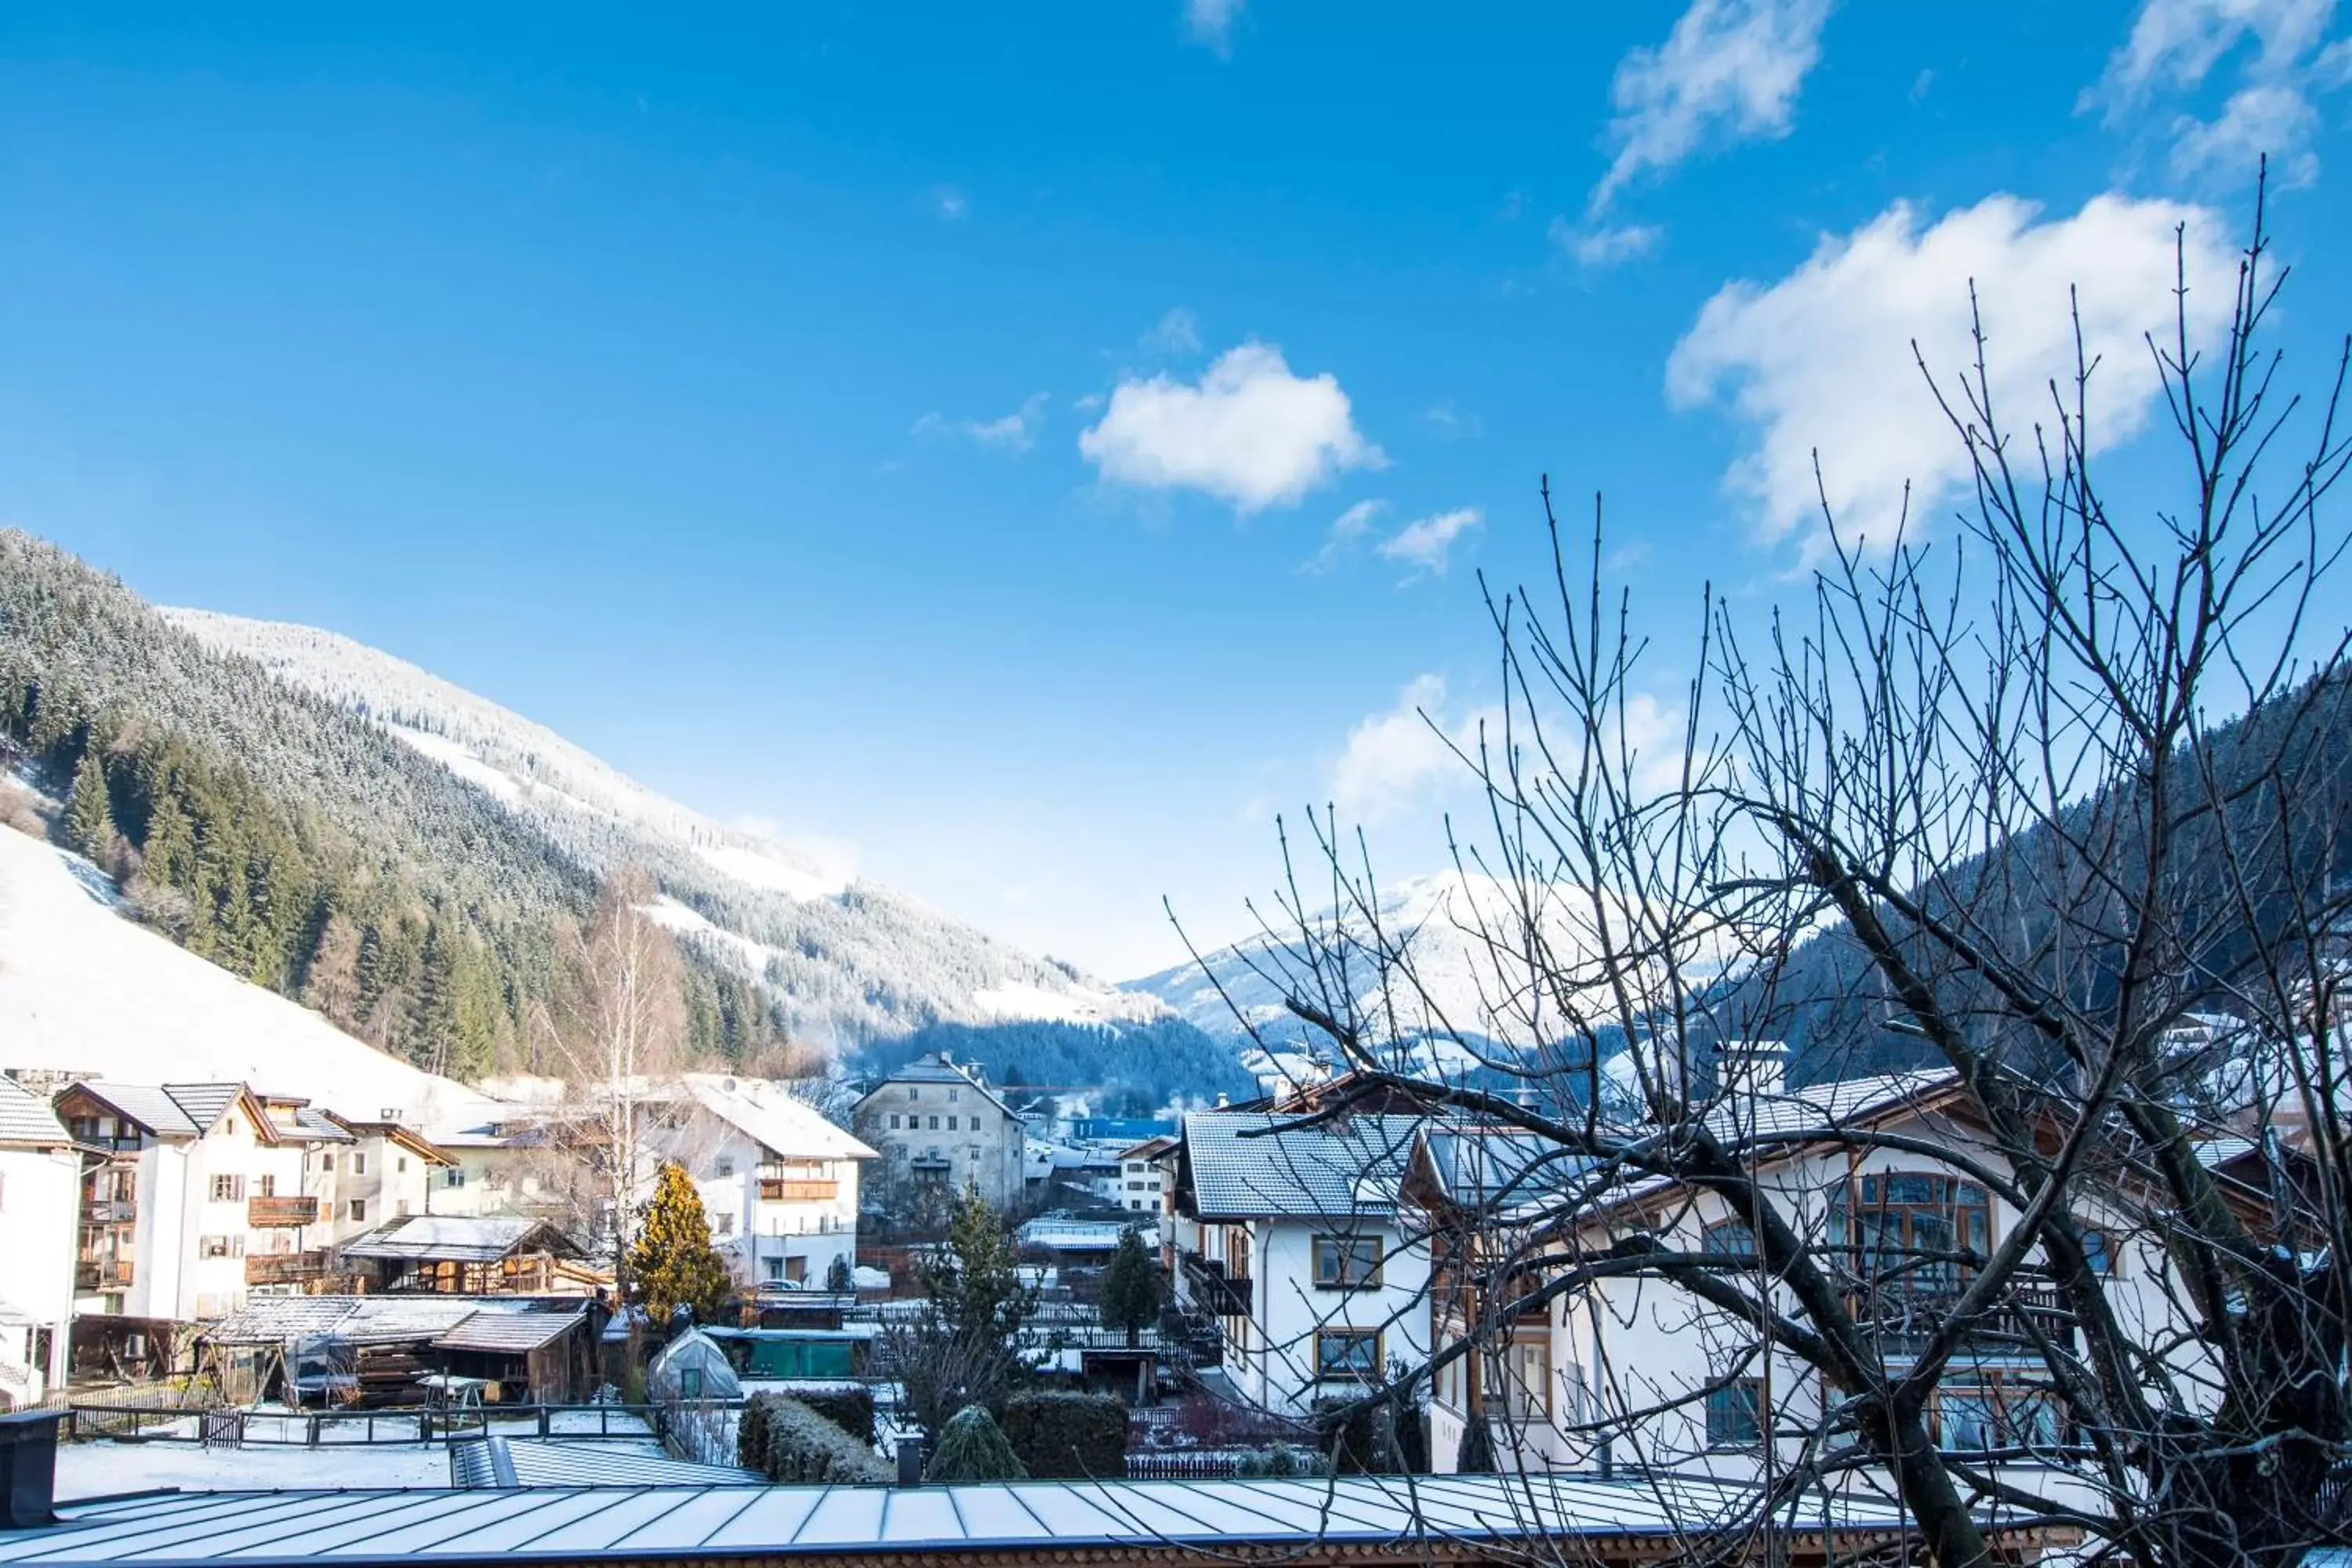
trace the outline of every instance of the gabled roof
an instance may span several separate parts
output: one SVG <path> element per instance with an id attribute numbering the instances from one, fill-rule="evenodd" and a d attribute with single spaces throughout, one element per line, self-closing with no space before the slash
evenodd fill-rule
<path id="1" fill-rule="evenodd" d="M 56 1116 L 47 1100 L 26 1089 L 13 1079 L 0 1075 L 0 1146 L 26 1147 L 47 1149 L 71 1146 L 72 1140 Z"/>
<path id="2" fill-rule="evenodd" d="M 511 1256 L 545 1252 L 561 1257 L 578 1257 L 580 1249 L 556 1226 L 524 1216 L 458 1216 L 431 1215 L 403 1216 L 370 1230 L 338 1248 L 343 1258 L 436 1262 L 495 1262 Z"/>
<path id="3" fill-rule="evenodd" d="M 160 1139 L 200 1138 L 215 1127 L 234 1106 L 243 1104 L 257 1133 L 267 1142 L 278 1142 L 278 1127 L 244 1083 L 234 1082 L 195 1082 L 150 1086 L 83 1079 L 66 1091 L 82 1090 Z"/>
<path id="4" fill-rule="evenodd" d="M 733 1127 L 775 1155 L 788 1159 L 878 1159 L 877 1152 L 798 1099 L 725 1075 L 695 1073 L 685 1075 L 684 1083 L 694 1101 L 709 1113 Z"/>
<path id="5" fill-rule="evenodd" d="M 358 1344 L 432 1342 L 478 1322 L 513 1321 L 517 1337 L 537 1334 L 543 1328 L 558 1333 L 577 1323 L 584 1306 L 578 1299 L 492 1298 L 432 1294 L 371 1296 L 254 1297 L 241 1310 L 205 1325 L 200 1336 L 211 1343 L 246 1345 L 282 1344 L 311 1337 L 331 1337 Z M 485 1336 L 501 1331 L 485 1328 Z"/>
<path id="6" fill-rule="evenodd" d="M 480 1310 L 464 1319 L 431 1341 L 436 1349 L 497 1353 L 520 1354 L 538 1350 L 582 1326 L 587 1310 L 583 1303 L 569 1312 Z"/>
<path id="7" fill-rule="evenodd" d="M 993 1088 L 975 1079 L 970 1072 L 955 1064 L 946 1053 L 916 1058 L 892 1072 L 858 1101 L 860 1107 L 895 1086 L 937 1084 L 974 1090 L 1007 1116 L 1019 1121 L 1020 1116 Z"/>
<path id="8" fill-rule="evenodd" d="M 290 1135 L 303 1141 L 318 1142 L 352 1142 L 356 1141 L 352 1134 L 326 1111 L 306 1105 L 295 1110 Z"/>
<path id="9" fill-rule="evenodd" d="M 1422 1121 L 1415 1117 L 1367 1115 L 1316 1122 L 1268 1112 L 1193 1112 L 1185 1116 L 1179 1187 L 1189 1191 L 1194 1213 L 1202 1219 L 1260 1217 L 1329 1218 L 1389 1216 L 1394 1213 L 1397 1191 Z"/>
<path id="10" fill-rule="evenodd" d="M 1120 1156 L 1121 1160 L 1153 1160 L 1178 1147 L 1181 1141 L 1175 1136 L 1161 1134 L 1155 1135 L 1122 1151 Z"/>
<path id="11" fill-rule="evenodd" d="M 430 1163 L 446 1166 L 456 1165 L 457 1160 L 428 1140 L 419 1131 L 395 1121 L 350 1119 L 329 1110 L 327 1117 L 353 1137 L 374 1137 L 394 1143 L 417 1154 Z"/>

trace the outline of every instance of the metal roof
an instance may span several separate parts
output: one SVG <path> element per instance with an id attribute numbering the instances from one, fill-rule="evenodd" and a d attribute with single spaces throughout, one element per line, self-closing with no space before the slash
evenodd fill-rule
<path id="1" fill-rule="evenodd" d="M 13 1079 L 0 1075 L 0 1143 L 50 1148 L 68 1145 L 72 1142 L 47 1100 L 26 1089 Z"/>
<path id="2" fill-rule="evenodd" d="M 524 1353 L 540 1349 L 578 1328 L 584 1320 L 585 1306 L 570 1312 L 543 1311 L 520 1312 L 495 1310 L 477 1311 L 432 1341 L 434 1348 L 496 1353 Z"/>
<path id="3" fill-rule="evenodd" d="M 199 1131 L 208 1131 L 220 1121 L 230 1107 L 247 1093 L 247 1086 L 240 1082 L 203 1082 L 163 1085 L 163 1090 L 183 1110 Z M 276 1126 L 273 1122 L 268 1130 L 274 1133 Z"/>
<path id="4" fill-rule="evenodd" d="M 760 1472 L 736 1467 L 694 1463 L 639 1452 L 610 1443 L 567 1443 L 552 1440 L 510 1439 L 491 1434 L 479 1441 L 455 1441 L 448 1446 L 452 1486 L 469 1489 L 618 1487 L 736 1488 L 768 1485 Z"/>
<path id="5" fill-rule="evenodd" d="M 310 1337 L 331 1337 L 357 1343 L 387 1343 L 436 1340 L 474 1319 L 508 1318 L 556 1321 L 567 1326 L 576 1321 L 582 1304 L 569 1298 L 551 1304 L 545 1299 L 524 1297 L 495 1298 L 430 1295 L 253 1297 L 243 1310 L 203 1326 L 201 1338 L 215 1344 L 274 1345 Z"/>
<path id="6" fill-rule="evenodd" d="M 1398 1186 L 1422 1121 L 1403 1115 L 1368 1115 L 1327 1121 L 1303 1121 L 1299 1116 L 1269 1112 L 1212 1111 L 1190 1113 L 1183 1118 L 1184 1157 L 1199 1217 L 1384 1218 L 1393 1214 Z"/>
<path id="7" fill-rule="evenodd" d="M 743 1080 L 721 1074 L 685 1074 L 684 1086 L 694 1101 L 713 1116 L 740 1131 L 774 1155 L 786 1159 L 876 1159 L 877 1151 L 825 1119 L 814 1108 L 795 1098 L 771 1089 L 758 1080 Z"/>
<path id="8" fill-rule="evenodd" d="M 696 1560 L 794 1555 L 850 1560 L 969 1550 L 1043 1552 L 1085 1546 L 1129 1549 L 1264 1547 L 1287 1552 L 1328 1543 L 1420 1552 L 1432 1544 L 1477 1545 L 1540 1536 L 1630 1540 L 1655 1546 L 1737 1523 L 1755 1499 L 1752 1488 L 1657 1475 L 1607 1482 L 1573 1474 L 1202 1482 L 1032 1482 L 930 1487 L 589 1487 L 177 1492 L 60 1503 L 58 1526 L 0 1532 L 0 1563 L 51 1564 L 352 1563 Z M 1902 1533 L 1901 1514 L 1881 1504 L 1807 1498 L 1797 1531 L 1812 1536 L 1825 1520 L 1842 1535 Z"/>
<path id="9" fill-rule="evenodd" d="M 75 1085 L 159 1137 L 199 1137 L 204 1130 L 193 1122 L 188 1114 L 163 1087 L 88 1080 Z"/>
<path id="10" fill-rule="evenodd" d="M 302 1140 L 312 1142 L 352 1142 L 356 1141 L 352 1133 L 323 1110 L 307 1105 L 295 1110 L 292 1131 Z"/>
<path id="11" fill-rule="evenodd" d="M 549 1251 L 563 1257 L 578 1256 L 578 1248 L 552 1225 L 525 1216 L 465 1216 L 420 1215 L 399 1217 L 360 1236 L 338 1248 L 343 1258 L 441 1262 L 495 1262 L 521 1251 Z"/>

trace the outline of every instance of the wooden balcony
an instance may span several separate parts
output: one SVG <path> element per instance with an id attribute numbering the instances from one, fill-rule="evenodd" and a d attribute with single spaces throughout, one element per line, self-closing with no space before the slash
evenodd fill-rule
<path id="1" fill-rule="evenodd" d="M 1253 1287 L 1249 1277 L 1226 1275 L 1223 1265 L 1190 1251 L 1181 1254 L 1182 1275 L 1195 1310 L 1213 1317 L 1249 1317 L 1253 1310 Z"/>
<path id="2" fill-rule="evenodd" d="M 265 1255 L 248 1254 L 244 1260 L 246 1282 L 249 1285 L 264 1285 L 302 1283 L 323 1277 L 326 1272 L 326 1254 L 321 1249 L 287 1254 Z"/>
<path id="3" fill-rule="evenodd" d="M 100 1226 L 133 1224 L 136 1218 L 136 1205 L 131 1201 L 119 1199 L 86 1199 L 82 1203 L 81 1220 L 85 1226 Z"/>
<path id="4" fill-rule="evenodd" d="M 79 1260 L 76 1265 L 75 1287 L 78 1291 L 95 1291 L 125 1289 L 132 1283 L 134 1273 L 131 1260 L 124 1258 L 97 1260 L 88 1259 Z"/>
<path id="5" fill-rule="evenodd" d="M 248 1200 L 247 1226 L 252 1228 L 284 1228 L 303 1226 L 316 1223 L 319 1216 L 319 1200 L 314 1196 L 255 1196 Z"/>
<path id="6" fill-rule="evenodd" d="M 839 1182 L 832 1179 L 775 1179 L 762 1178 L 760 1182 L 760 1199 L 763 1202 L 833 1202 L 838 1196 Z"/>

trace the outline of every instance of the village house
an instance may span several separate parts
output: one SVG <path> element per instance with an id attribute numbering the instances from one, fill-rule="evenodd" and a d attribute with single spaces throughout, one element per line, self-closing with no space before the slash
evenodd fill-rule
<path id="1" fill-rule="evenodd" d="M 1433 1377 L 1429 1449 L 1436 1470 L 1454 1470 L 1467 1423 L 1483 1412 L 1497 1464 L 1508 1469 L 1579 1471 L 1608 1461 L 1743 1481 L 1790 1463 L 1822 1414 L 1822 1383 L 1808 1365 L 1782 1351 L 1753 1353 L 1754 1337 L 1670 1282 L 1638 1271 L 1603 1278 L 1507 1323 L 1483 1353 L 1454 1358 Z M 1727 1145 L 1761 1146 L 1755 1169 L 1793 1225 L 1837 1247 L 1894 1247 L 1916 1261 L 1869 1282 L 1854 1310 L 1867 1312 L 1878 1342 L 1895 1356 L 1924 1339 L 1968 1282 L 1963 1255 L 1995 1248 L 2019 1216 L 1962 1167 L 1991 1151 L 1950 1070 L 1907 1072 L 1785 1089 L 1777 1051 L 1751 1048 L 1726 1064 L 1734 1089 L 1706 1113 Z M 1494 1263 L 1528 1240 L 1519 1215 L 1558 1216 L 1559 1195 L 1586 1178 L 1589 1168 L 1524 1135 L 1489 1128 L 1432 1128 L 1415 1152 L 1405 1191 L 1440 1240 L 1432 1300 L 1439 1351 L 1465 1338 L 1465 1324 L 1504 1310 L 1479 1289 L 1523 1292 L 1573 1258 L 1595 1258 L 1629 1236 L 1737 1264 L 1756 1255 L 1747 1226 L 1717 1194 L 1660 1179 L 1613 1180 L 1578 1199 L 1569 1237 L 1541 1249 L 1516 1279 L 1496 1281 Z M 1928 1415 L 1932 1438 L 1954 1452 L 2008 1451 L 2000 1478 L 2061 1501 L 2084 1498 L 2063 1463 L 2051 1458 L 2063 1434 L 2035 1342 L 2074 1333 L 2053 1282 L 2028 1268 L 2000 1318 L 1951 1361 Z M 2098 1241 L 2110 1308 L 2137 1343 L 2165 1344 L 2182 1321 L 2166 1288 L 2161 1246 L 2142 1229 L 2129 1241 L 2117 1211 L 2077 1214 Z M 1858 1146 L 1874 1135 L 1899 1138 L 1903 1148 Z"/>
<path id="2" fill-rule="evenodd" d="M 318 1222 L 318 1200 L 303 1192 L 305 1146 L 283 1134 L 262 1100 L 239 1082 L 141 1086 L 88 1080 L 59 1091 L 53 1109 L 76 1142 L 96 1152 L 82 1182 L 83 1208 L 76 1278 L 77 1315 L 169 1323 L 219 1317 L 240 1308 L 247 1297 L 248 1252 L 304 1251 L 305 1231 Z"/>
<path id="3" fill-rule="evenodd" d="M 888 1076 L 859 1100 L 853 1116 L 858 1137 L 877 1151 L 883 1179 L 892 1184 L 935 1184 L 957 1192 L 974 1185 L 988 1203 L 999 1208 L 1011 1208 L 1023 1196 L 1027 1129 L 1024 1121 L 985 1080 L 976 1067 L 960 1066 L 945 1053 L 911 1061 Z"/>
<path id="4" fill-rule="evenodd" d="M 0 1258 L 7 1261 L 0 1275 L 0 1410 L 37 1405 L 53 1388 L 62 1386 L 67 1370 L 74 1300 L 81 1189 L 81 1155 L 46 1099 L 27 1090 L 10 1079 L 0 1078 Z"/>
<path id="5" fill-rule="evenodd" d="M 878 1157 L 877 1152 L 775 1084 L 718 1074 L 687 1073 L 653 1141 L 662 1155 L 683 1164 L 701 1194 L 716 1247 L 728 1259 L 740 1282 L 757 1288 L 821 1289 L 836 1270 L 855 1267 L 861 1165 Z"/>
<path id="6" fill-rule="evenodd" d="M 1418 1363 L 1429 1348 L 1429 1250 L 1397 1207 L 1400 1184 L 1422 1122 L 1404 1115 L 1364 1115 L 1303 1123 L 1294 1116 L 1268 1110 L 1189 1113 L 1181 1121 L 1170 1229 L 1179 1308 L 1218 1323 L 1224 1376 L 1242 1401 L 1286 1415 L 1307 1415 L 1319 1401 L 1347 1398 L 1385 1375 L 1391 1363 Z"/>
<path id="7" fill-rule="evenodd" d="M 1162 1157 L 1172 1155 L 1180 1141 L 1171 1135 L 1155 1135 L 1121 1151 L 1119 1184 L 1113 1199 L 1129 1213 L 1158 1218 L 1164 1213 L 1170 1183 Z"/>

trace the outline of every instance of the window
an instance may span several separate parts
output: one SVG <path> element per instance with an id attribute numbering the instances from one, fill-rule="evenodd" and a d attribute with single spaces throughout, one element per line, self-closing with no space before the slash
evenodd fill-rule
<path id="1" fill-rule="evenodd" d="M 1500 1400 L 1507 1418 L 1516 1421 L 1547 1420 L 1551 1413 L 1549 1342 L 1548 1339 L 1515 1340 L 1502 1348 Z"/>
<path id="2" fill-rule="evenodd" d="M 1754 1237 L 1747 1221 L 1735 1216 L 1705 1226 L 1702 1232 L 1702 1252 L 1710 1256 L 1753 1258 L 1757 1253 Z"/>
<path id="3" fill-rule="evenodd" d="M 399 1157 L 396 1162 L 396 1171 L 400 1173 L 405 1173 L 408 1169 L 408 1159 L 404 1155 Z"/>
<path id="4" fill-rule="evenodd" d="M 1313 1238 L 1314 1283 L 1318 1289 L 1343 1289 L 1379 1286 L 1380 1280 L 1381 1243 L 1375 1237 L 1318 1236 Z"/>
<path id="5" fill-rule="evenodd" d="M 772 1256 L 764 1259 L 766 1279 L 772 1282 L 782 1280 L 784 1272 L 784 1260 L 782 1257 Z"/>
<path id="6" fill-rule="evenodd" d="M 199 1256 L 204 1258 L 227 1258 L 243 1257 L 245 1237 L 240 1234 L 200 1237 Z"/>
<path id="7" fill-rule="evenodd" d="M 1937 1445 L 1947 1451 L 1963 1452 L 2006 1448 L 2053 1448 L 2061 1441 L 2058 1408 L 2048 1391 L 1990 1373 L 1965 1383 L 1956 1382 L 1937 1389 L 1936 1404 Z"/>
<path id="8" fill-rule="evenodd" d="M 276 1184 L 274 1173 L 266 1173 L 257 1178 L 256 1190 L 257 1195 L 267 1198 L 274 1196 Z"/>
<path id="9" fill-rule="evenodd" d="M 1706 1441 L 1712 1448 L 1754 1448 L 1761 1446 L 1764 1426 L 1763 1385 L 1760 1379 L 1738 1378 L 1708 1391 L 1706 1399 Z"/>
<path id="10" fill-rule="evenodd" d="M 210 1179 L 210 1194 L 213 1202 L 236 1202 L 244 1197 L 244 1177 L 232 1174 L 216 1174 Z"/>
<path id="11" fill-rule="evenodd" d="M 910 1101 L 919 1099 L 919 1086 L 908 1085 L 908 1098 Z"/>
<path id="12" fill-rule="evenodd" d="M 1979 1184 L 1938 1173 L 1897 1172 L 1866 1175 L 1844 1186 L 1843 1202 L 1833 1197 L 1831 1212 L 1832 1241 L 1852 1248 L 1853 1269 L 1885 1289 L 1914 1295 L 1948 1295 L 1958 1291 L 1972 1270 L 1958 1255 L 1964 1251 L 1981 1257 L 1990 1250 L 1990 1202 Z"/>
<path id="13" fill-rule="evenodd" d="M 367 1169 L 367 1158 L 364 1152 L 355 1152 L 351 1155 L 350 1173 L 354 1175 L 365 1175 Z"/>
<path id="14" fill-rule="evenodd" d="M 1437 1369 L 1433 1378 L 1433 1393 L 1435 1399 L 1457 1411 L 1465 1409 L 1465 1392 L 1466 1385 L 1466 1356 L 1456 1356 Z"/>
<path id="15" fill-rule="evenodd" d="M 960 1092 L 958 1089 L 950 1087 L 947 1091 L 947 1098 L 950 1103 L 954 1103 L 959 1100 Z"/>
<path id="16" fill-rule="evenodd" d="M 2116 1272 L 2117 1258 L 2110 1238 L 2105 1231 L 2090 1227 L 2081 1227 L 2081 1237 L 2090 1268 L 2094 1273 L 2103 1276 L 2112 1276 Z"/>
<path id="17" fill-rule="evenodd" d="M 679 1369 L 679 1394 L 683 1400 L 698 1400 L 703 1396 L 703 1372 L 700 1367 L 686 1366 Z"/>
<path id="18" fill-rule="evenodd" d="M 712 1216 L 712 1235 L 719 1237 L 728 1237 L 733 1234 L 735 1215 L 730 1214 L 721 1213 Z"/>
<path id="19" fill-rule="evenodd" d="M 335 1167 L 335 1155 L 331 1152 L 325 1152 L 319 1156 L 319 1168 L 323 1173 L 331 1173 Z"/>
<path id="20" fill-rule="evenodd" d="M 934 1113 L 929 1120 L 929 1130 L 935 1131 L 940 1130 L 940 1117 Z"/>
<path id="21" fill-rule="evenodd" d="M 444 1187 L 454 1188 L 460 1188 L 466 1185 L 467 1174 L 462 1166 L 453 1166 L 444 1169 Z"/>
<path id="22" fill-rule="evenodd" d="M 1379 1333 L 1374 1330 L 1334 1329 L 1318 1331 L 1315 1337 L 1316 1368 L 1318 1379 L 1328 1381 L 1373 1381 L 1380 1372 Z"/>
<path id="23" fill-rule="evenodd" d="M 898 1113 L 890 1113 L 888 1124 L 890 1129 L 894 1131 L 902 1129 L 902 1116 Z"/>
<path id="24" fill-rule="evenodd" d="M 365 1201 L 361 1199 L 353 1199 L 349 1202 L 348 1206 L 349 1219 L 354 1222 L 364 1222 L 367 1216 L 367 1208 Z"/>
<path id="25" fill-rule="evenodd" d="M 946 1120 L 946 1130 L 951 1131 L 958 1131 L 958 1119 L 957 1115 L 950 1114 Z"/>

